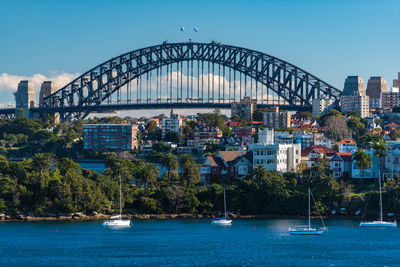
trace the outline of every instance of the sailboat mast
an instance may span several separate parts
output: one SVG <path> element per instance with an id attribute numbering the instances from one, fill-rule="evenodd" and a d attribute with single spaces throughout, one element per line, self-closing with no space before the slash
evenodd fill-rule
<path id="1" fill-rule="evenodd" d="M 120 181 L 119 180 L 120 186 L 120 215 L 122 219 L 122 186 L 121 179 L 121 175 L 119 175 Z"/>
<path id="2" fill-rule="evenodd" d="M 224 217 L 226 218 L 227 217 L 226 214 L 226 201 L 225 188 L 224 191 Z"/>
<path id="3" fill-rule="evenodd" d="M 310 188 L 308 188 L 308 224 L 309 228 L 308 226 L 309 230 L 311 228 L 310 217 Z"/>
<path id="4" fill-rule="evenodd" d="M 379 171 L 379 177 L 378 175 L 379 183 L 379 188 L 380 198 L 379 202 L 380 206 L 380 221 L 383 221 L 383 216 L 382 201 L 382 196 L 381 181 L 381 176 Z"/>

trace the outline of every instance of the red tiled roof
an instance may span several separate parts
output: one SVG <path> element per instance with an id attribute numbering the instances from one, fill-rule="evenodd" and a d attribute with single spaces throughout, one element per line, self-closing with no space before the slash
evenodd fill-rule
<path id="1" fill-rule="evenodd" d="M 337 153 L 336 151 L 322 145 L 315 145 L 311 146 L 302 150 L 301 152 L 301 156 L 304 157 L 311 153 L 313 151 L 315 151 L 319 153 L 325 154 L 329 156 L 333 155 Z"/>
<path id="2" fill-rule="evenodd" d="M 345 153 L 344 152 L 340 153 L 336 153 L 345 161 L 351 161 L 352 157 L 352 151 Z"/>
<path id="3" fill-rule="evenodd" d="M 235 160 L 238 157 L 242 156 L 248 152 L 246 151 L 221 151 L 219 152 L 224 161 L 227 162 Z"/>
<path id="4" fill-rule="evenodd" d="M 400 125 L 397 124 L 392 122 L 393 123 L 386 124 L 385 127 L 400 127 Z"/>
<path id="5" fill-rule="evenodd" d="M 217 166 L 217 164 L 212 156 L 207 156 L 208 161 L 211 163 L 211 166 L 215 166 L 213 167 Z"/>
<path id="6" fill-rule="evenodd" d="M 230 127 L 239 127 L 240 126 L 240 122 L 231 122 L 227 125 Z"/>
<path id="7" fill-rule="evenodd" d="M 355 145 L 356 143 L 355 141 L 349 138 L 346 138 L 342 140 L 338 143 L 350 145 Z"/>
<path id="8" fill-rule="evenodd" d="M 250 124 L 257 125 L 263 124 L 263 122 L 261 121 L 251 121 Z"/>

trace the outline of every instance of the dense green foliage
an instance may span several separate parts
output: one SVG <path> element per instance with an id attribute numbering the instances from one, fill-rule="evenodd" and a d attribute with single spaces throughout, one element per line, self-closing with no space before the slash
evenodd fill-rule
<path id="1" fill-rule="evenodd" d="M 165 154 L 162 161 L 166 170 L 161 178 L 157 166 L 139 159 L 126 160 L 113 155 L 109 156 L 105 162 L 107 168 L 103 174 L 80 168 L 78 164 L 67 158 L 57 159 L 53 153 L 38 153 L 33 158 L 17 162 L 10 161 L 0 155 L 0 211 L 9 214 L 16 214 L 20 212 L 33 215 L 66 214 L 81 212 L 89 214 L 93 212 L 112 213 L 119 209 L 118 198 L 118 188 L 119 177 L 122 177 L 123 207 L 125 212 L 138 213 L 199 213 L 206 214 L 223 212 L 223 188 L 226 187 L 228 208 L 231 212 L 245 214 L 280 214 L 297 215 L 306 213 L 306 194 L 308 186 L 312 190 L 320 211 L 327 214 L 333 209 L 344 207 L 353 212 L 363 208 L 372 194 L 372 201 L 376 201 L 376 193 L 353 195 L 351 185 L 343 185 L 328 172 L 326 166 L 327 160 L 322 158 L 312 170 L 317 175 L 312 177 L 309 169 L 300 176 L 294 173 L 282 174 L 265 170 L 259 165 L 243 180 L 233 180 L 221 186 L 219 177 L 214 177 L 212 185 L 201 186 L 199 166 L 190 155 L 183 155 L 179 158 L 169 153 Z M 387 184 L 388 190 L 384 198 L 397 206 L 400 190 L 399 181 L 396 179 Z"/>

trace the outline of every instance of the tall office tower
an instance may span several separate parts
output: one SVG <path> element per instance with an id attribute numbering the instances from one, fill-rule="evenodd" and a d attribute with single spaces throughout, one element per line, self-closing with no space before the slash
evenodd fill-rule
<path id="1" fill-rule="evenodd" d="M 375 77 L 372 77 L 368 80 L 366 93 L 369 97 L 369 108 L 373 109 L 377 109 L 382 108 L 381 93 L 385 93 L 388 92 L 388 89 L 386 81 L 383 77 L 379 76 Z"/>
<path id="2" fill-rule="evenodd" d="M 366 93 L 363 79 L 359 76 L 348 76 L 345 81 L 344 85 L 343 94 L 341 95 L 345 96 L 349 96 L 353 95 L 354 91 L 358 91 L 360 94 L 365 95 Z"/>
<path id="3" fill-rule="evenodd" d="M 57 90 L 55 83 L 51 81 L 44 81 L 41 86 L 41 87 L 39 95 L 39 105 L 40 107 L 43 106 L 44 100 L 43 102 L 44 98 L 45 97 L 53 93 Z"/>
<path id="4" fill-rule="evenodd" d="M 365 88 L 364 87 L 364 83 L 362 78 L 358 76 L 348 76 L 345 81 L 343 93 L 341 97 L 341 108 L 342 112 L 346 112 L 350 111 L 359 113 L 361 117 L 367 117 L 369 114 L 369 98 L 366 94 Z"/>

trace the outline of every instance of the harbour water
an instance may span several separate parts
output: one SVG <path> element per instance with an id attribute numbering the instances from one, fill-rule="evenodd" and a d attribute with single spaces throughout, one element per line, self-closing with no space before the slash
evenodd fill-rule
<path id="1" fill-rule="evenodd" d="M 93 265 L 104 266 L 132 265 L 143 266 L 233 266 L 396 266 L 400 265 L 400 229 L 396 228 L 358 228 L 359 221 L 343 220 L 327 220 L 329 232 L 321 236 L 292 236 L 287 233 L 288 226 L 299 224 L 306 224 L 303 220 L 234 220 L 233 226 L 220 226 L 210 224 L 210 220 L 201 220 L 134 220 L 132 228 L 112 229 L 103 227 L 100 222 L 58 222 L 0 223 L 0 265 L 5 266 L 34 266 L 38 265 L 55 266 L 89 266 Z"/>

